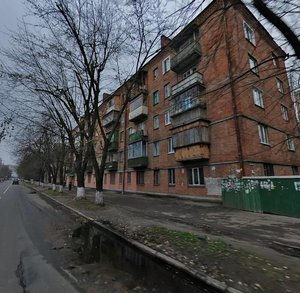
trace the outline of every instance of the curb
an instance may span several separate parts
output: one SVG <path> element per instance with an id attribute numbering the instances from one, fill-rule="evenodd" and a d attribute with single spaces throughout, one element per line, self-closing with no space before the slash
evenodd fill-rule
<path id="1" fill-rule="evenodd" d="M 168 265 L 173 267 L 178 270 L 182 271 L 188 274 L 192 277 L 196 279 L 225 293 L 243 293 L 243 292 L 227 285 L 227 284 L 211 277 L 203 273 L 200 273 L 187 267 L 182 263 L 149 247 L 137 241 L 128 238 L 116 231 L 115 231 L 101 223 L 77 210 L 64 204 L 52 197 L 43 192 L 40 191 L 32 186 L 26 186 L 30 188 L 54 202 L 63 207 L 70 212 L 87 220 L 97 226 L 108 231 L 113 234 L 119 237 L 124 241 L 135 247 L 140 250 L 147 255 L 149 255 L 158 259 Z"/>

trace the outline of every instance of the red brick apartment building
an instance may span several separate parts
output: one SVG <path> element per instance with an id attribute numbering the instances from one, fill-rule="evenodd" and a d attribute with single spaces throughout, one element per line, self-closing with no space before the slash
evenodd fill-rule
<path id="1" fill-rule="evenodd" d="M 153 193 L 189 195 L 197 196 L 218 195 L 220 191 L 217 187 L 218 178 L 229 176 L 264 176 L 297 174 L 300 163 L 300 148 L 299 135 L 284 62 L 285 54 L 268 33 L 241 1 L 227 1 L 215 0 L 176 36 L 171 40 L 162 36 L 162 51 L 149 61 L 142 72 L 143 84 L 132 98 L 125 112 L 111 143 L 106 168 L 104 182 L 105 189 Z M 119 95 L 110 96 L 107 100 L 109 104 L 106 108 L 104 118 L 104 127 L 108 132 L 121 105 L 121 89 Z M 93 174 L 88 174 L 85 186 L 94 186 Z"/>

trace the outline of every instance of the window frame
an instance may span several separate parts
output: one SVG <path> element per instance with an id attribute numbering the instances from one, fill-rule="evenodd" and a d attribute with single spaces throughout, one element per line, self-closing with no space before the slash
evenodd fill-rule
<path id="1" fill-rule="evenodd" d="M 205 186 L 204 171 L 203 167 L 191 167 L 193 168 L 188 168 L 188 186 Z"/>
<path id="2" fill-rule="evenodd" d="M 252 89 L 252 93 L 254 104 L 259 107 L 263 109 L 264 109 L 263 96 L 263 91 L 262 91 L 256 87 L 253 87 Z M 257 97 L 255 94 L 256 92 L 258 95 Z M 258 101 L 258 103 L 256 102 Z M 257 99 L 258 97 L 258 100 Z"/>
<path id="3" fill-rule="evenodd" d="M 159 102 L 159 90 L 157 90 L 153 92 L 153 105 L 157 105 Z"/>
<path id="4" fill-rule="evenodd" d="M 154 117 L 153 115 L 153 128 L 154 130 L 159 129 L 159 125 L 160 123 L 159 119 L 159 115 L 155 115 Z"/>
<path id="5" fill-rule="evenodd" d="M 153 144 L 153 157 L 156 157 L 160 156 L 160 141 L 154 141 Z"/>
<path id="6" fill-rule="evenodd" d="M 136 184 L 139 185 L 144 185 L 145 183 L 145 171 L 136 171 Z"/>
<path id="7" fill-rule="evenodd" d="M 169 168 L 168 171 L 168 185 L 171 186 L 175 186 L 176 184 L 176 172 L 175 170 L 177 169 L 173 168 Z"/>
<path id="8" fill-rule="evenodd" d="M 153 80 L 157 80 L 158 78 L 158 67 L 157 67 L 153 69 Z"/>
<path id="9" fill-rule="evenodd" d="M 259 139 L 260 143 L 266 145 L 270 145 L 269 139 L 268 128 L 266 125 L 262 124 L 258 124 L 258 129 Z"/>
<path id="10" fill-rule="evenodd" d="M 289 135 L 286 135 L 287 145 L 287 149 L 290 151 L 295 151 L 295 148 L 294 137 Z"/>
<path id="11" fill-rule="evenodd" d="M 245 39 L 251 43 L 252 45 L 256 46 L 255 32 L 254 31 L 250 25 L 245 21 L 243 21 L 243 27 Z"/>
<path id="12" fill-rule="evenodd" d="M 154 169 L 153 172 L 153 185 L 157 186 L 160 185 L 160 169 Z"/>
<path id="13" fill-rule="evenodd" d="M 132 175 L 131 177 L 132 173 L 131 175 L 132 172 L 131 171 L 127 171 L 127 183 L 128 185 L 131 184 L 131 179 Z"/>
<path id="14" fill-rule="evenodd" d="M 276 86 L 278 91 L 282 94 L 284 94 L 284 85 L 282 80 L 276 77 Z"/>
<path id="15" fill-rule="evenodd" d="M 164 85 L 164 98 L 166 99 L 170 97 L 171 95 L 171 86 L 169 81 L 168 83 Z"/>
<path id="16" fill-rule="evenodd" d="M 168 154 L 174 154 L 175 152 L 174 148 L 174 144 L 173 137 L 170 137 L 167 139 L 168 143 Z"/>
<path id="17" fill-rule="evenodd" d="M 115 185 L 116 172 L 110 172 L 110 185 Z"/>
<path id="18" fill-rule="evenodd" d="M 163 74 L 165 74 L 171 70 L 171 63 L 170 56 L 169 56 L 165 58 L 164 58 L 162 62 L 162 68 Z M 165 62 L 168 60 L 168 63 Z"/>
<path id="19" fill-rule="evenodd" d="M 252 72 L 257 75 L 259 75 L 258 65 L 258 61 L 257 60 L 253 55 L 249 54 L 248 55 L 248 61 L 251 72 Z M 254 66 L 252 66 L 251 62 L 252 62 Z"/>
<path id="20" fill-rule="evenodd" d="M 275 175 L 274 170 L 274 165 L 269 163 L 264 163 L 263 165 L 264 171 L 264 175 L 267 176 L 273 176 Z"/>
<path id="21" fill-rule="evenodd" d="M 170 110 L 168 110 L 164 112 L 164 121 L 165 125 L 170 125 L 171 123 L 171 121 Z"/>
<path id="22" fill-rule="evenodd" d="M 286 105 L 281 104 L 281 111 L 282 117 L 284 121 L 289 121 L 288 107 L 284 106 Z"/>

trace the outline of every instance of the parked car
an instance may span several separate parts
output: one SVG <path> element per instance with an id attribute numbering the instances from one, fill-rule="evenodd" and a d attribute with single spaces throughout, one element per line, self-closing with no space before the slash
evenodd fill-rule
<path id="1" fill-rule="evenodd" d="M 14 178 L 12 184 L 14 184 L 18 185 L 19 183 L 19 179 L 18 178 Z"/>

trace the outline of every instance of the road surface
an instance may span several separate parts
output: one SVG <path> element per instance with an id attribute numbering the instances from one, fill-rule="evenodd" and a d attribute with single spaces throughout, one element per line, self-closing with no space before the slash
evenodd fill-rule
<path id="1" fill-rule="evenodd" d="M 75 293 L 80 291 L 72 281 L 58 264 L 53 253 L 53 236 L 57 226 L 65 221 L 63 214 L 57 211 L 27 189 L 21 185 L 12 185 L 12 181 L 0 182 L 0 293 L 34 293 L 36 292 Z"/>

